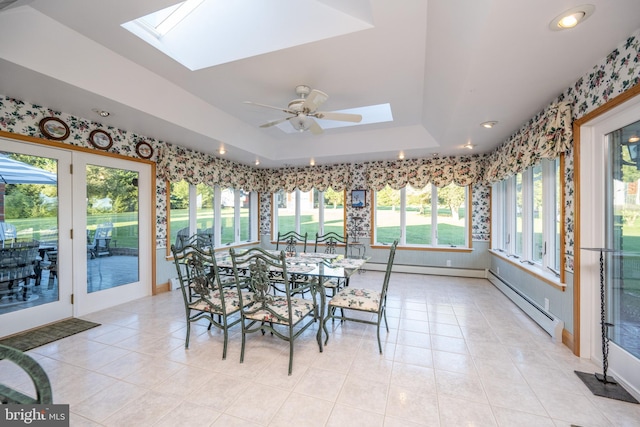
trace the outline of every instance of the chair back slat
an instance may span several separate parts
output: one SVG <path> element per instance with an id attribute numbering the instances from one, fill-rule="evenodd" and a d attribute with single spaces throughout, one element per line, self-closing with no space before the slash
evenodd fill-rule
<path id="1" fill-rule="evenodd" d="M 385 300 L 388 288 L 395 256 L 396 250 L 398 244 L 398 240 L 395 240 L 391 246 L 384 278 L 381 293 L 381 302 Z M 381 303 L 380 306 L 381 308 L 385 305 Z"/>

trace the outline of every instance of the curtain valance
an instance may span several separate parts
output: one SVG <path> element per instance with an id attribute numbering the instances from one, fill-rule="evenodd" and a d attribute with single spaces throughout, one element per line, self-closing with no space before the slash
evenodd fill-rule
<path id="1" fill-rule="evenodd" d="M 524 126 L 492 154 L 375 162 L 367 163 L 366 179 L 369 188 L 377 192 L 388 185 L 395 189 L 404 188 L 407 184 L 420 189 L 430 182 L 439 188 L 453 183 L 463 186 L 479 183 L 493 183 L 520 172 L 546 158 L 551 159 L 570 149 L 572 141 L 572 113 L 570 103 L 558 103 L 550 106 Z M 293 167 L 274 169 L 259 169 L 166 143 L 161 149 L 158 156 L 158 169 L 161 176 L 171 181 L 185 180 L 193 184 L 219 185 L 247 191 L 259 191 L 272 193 L 282 190 L 291 192 L 297 189 L 308 191 L 313 188 L 324 192 L 329 188 L 340 191 L 350 188 L 352 180 L 350 164 L 341 164 L 321 166 Z"/>

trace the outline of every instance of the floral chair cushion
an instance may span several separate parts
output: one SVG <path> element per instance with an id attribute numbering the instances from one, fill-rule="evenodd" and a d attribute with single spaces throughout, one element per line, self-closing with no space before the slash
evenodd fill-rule
<path id="1" fill-rule="evenodd" d="M 287 301 L 286 296 L 274 296 L 265 301 L 265 306 L 269 308 L 277 314 L 277 316 L 272 313 L 265 308 L 261 308 L 257 306 L 258 302 L 254 308 L 250 306 L 245 308 L 245 318 L 253 320 L 262 321 L 284 325 L 290 324 L 285 320 L 288 316 Z M 311 300 L 300 298 L 291 298 L 292 314 L 291 325 L 297 323 L 315 309 L 315 306 Z M 252 309 L 256 309 L 258 311 L 251 312 Z"/>
<path id="2" fill-rule="evenodd" d="M 328 304 L 332 307 L 341 308 L 353 308 L 361 311 L 378 312 L 380 303 L 381 293 L 377 291 L 366 289 L 345 288 L 332 297 Z"/>
<path id="3" fill-rule="evenodd" d="M 208 298 L 213 305 L 211 305 L 203 299 L 200 299 L 189 305 L 189 308 L 194 310 L 207 311 L 217 314 L 223 314 L 220 291 L 215 291 Z M 226 314 L 234 313 L 240 309 L 239 299 L 237 290 L 224 289 L 224 297 L 226 312 Z M 242 292 L 243 304 L 246 306 L 252 303 L 253 299 L 253 292 Z"/>

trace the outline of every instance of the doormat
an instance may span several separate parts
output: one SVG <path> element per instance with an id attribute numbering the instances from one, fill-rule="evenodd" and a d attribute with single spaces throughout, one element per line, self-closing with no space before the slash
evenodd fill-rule
<path id="1" fill-rule="evenodd" d="M 0 340 L 0 344 L 18 349 L 22 351 L 26 351 L 90 329 L 99 326 L 101 324 L 75 318 L 71 318 L 9 337 L 4 339 Z"/>

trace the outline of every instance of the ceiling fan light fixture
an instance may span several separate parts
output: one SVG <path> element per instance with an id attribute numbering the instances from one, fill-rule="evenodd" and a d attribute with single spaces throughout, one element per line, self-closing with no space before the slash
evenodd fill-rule
<path id="1" fill-rule="evenodd" d="M 311 125 L 311 121 L 305 114 L 301 113 L 300 113 L 295 117 L 290 120 L 290 121 L 294 129 L 298 130 L 299 132 L 303 132 L 307 130 L 308 130 Z"/>
<path id="2" fill-rule="evenodd" d="M 595 6 L 587 4 L 583 5 L 577 6 L 566 11 L 555 17 L 549 24 L 549 28 L 554 31 L 559 31 L 573 28 L 593 14 L 595 10 Z"/>

